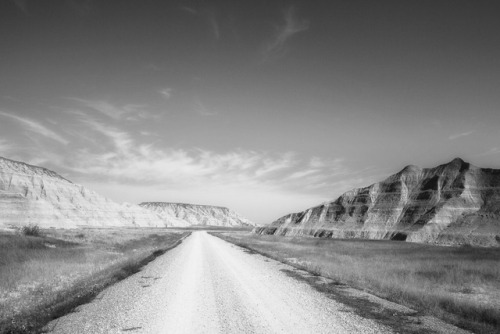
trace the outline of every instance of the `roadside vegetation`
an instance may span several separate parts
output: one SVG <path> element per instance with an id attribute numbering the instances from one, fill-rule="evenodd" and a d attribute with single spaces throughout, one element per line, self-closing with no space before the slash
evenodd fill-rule
<path id="1" fill-rule="evenodd" d="M 435 316 L 465 329 L 480 333 L 500 333 L 500 248 L 448 247 L 393 241 L 357 240 L 346 240 L 299 237 L 261 236 L 247 233 L 229 234 L 216 234 L 225 240 L 312 273 L 333 279 L 336 284 L 345 284 L 371 293 L 383 298 L 408 306 L 425 314 Z"/>
<path id="2" fill-rule="evenodd" d="M 64 230 L 58 229 L 41 230 L 36 226 L 28 226 L 16 232 L 0 232 L 0 333 L 37 333 L 49 321 L 70 312 L 75 307 L 91 300 L 106 287 L 140 270 L 140 268 L 169 249 L 176 246 L 189 232 L 153 228 L 93 229 Z"/>

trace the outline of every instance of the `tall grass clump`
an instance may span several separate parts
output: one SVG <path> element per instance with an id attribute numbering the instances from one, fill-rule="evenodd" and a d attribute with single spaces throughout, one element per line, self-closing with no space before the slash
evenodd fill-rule
<path id="1" fill-rule="evenodd" d="M 37 237 L 41 236 L 41 231 L 39 226 L 35 224 L 29 224 L 31 225 L 26 225 L 21 228 L 21 233 L 26 236 L 33 236 Z"/>

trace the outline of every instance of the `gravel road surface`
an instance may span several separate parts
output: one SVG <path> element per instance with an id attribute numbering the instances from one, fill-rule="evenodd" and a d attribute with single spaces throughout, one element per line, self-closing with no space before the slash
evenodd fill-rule
<path id="1" fill-rule="evenodd" d="M 383 326 L 373 320 L 363 318 L 351 312 L 343 305 L 320 293 L 307 284 L 291 277 L 280 270 L 292 268 L 259 255 L 246 253 L 243 249 L 203 232 L 195 232 L 179 246 L 149 264 L 140 272 L 103 291 L 93 302 L 81 306 L 73 312 L 50 323 L 47 328 L 52 333 L 267 333 L 392 333 L 391 329 Z"/>

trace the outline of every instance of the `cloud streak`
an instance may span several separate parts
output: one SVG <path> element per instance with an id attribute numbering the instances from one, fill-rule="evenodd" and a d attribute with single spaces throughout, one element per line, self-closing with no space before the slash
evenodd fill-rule
<path id="1" fill-rule="evenodd" d="M 215 116 L 218 115 L 218 112 L 208 109 L 204 103 L 198 98 L 195 98 L 194 103 L 194 110 L 198 115 L 207 117 L 211 116 Z"/>
<path id="2" fill-rule="evenodd" d="M 0 139 L 0 154 L 5 154 L 10 152 L 13 148 L 13 146 L 8 142 L 4 139 Z"/>
<path id="3" fill-rule="evenodd" d="M 309 29 L 309 21 L 297 18 L 296 14 L 296 10 L 294 6 L 291 6 L 284 11 L 283 22 L 281 25 L 277 26 L 274 37 L 266 46 L 263 52 L 264 61 L 268 61 L 283 57 L 286 53 L 286 44 L 292 37 L 298 33 L 305 31 Z"/>
<path id="4" fill-rule="evenodd" d="M 474 133 L 474 131 L 470 131 L 466 132 L 453 134 L 448 137 L 449 140 L 455 140 L 462 137 L 468 136 Z"/>
<path id="5" fill-rule="evenodd" d="M 14 120 L 22 126 L 32 132 L 53 140 L 65 145 L 69 144 L 69 141 L 40 123 L 36 121 L 23 117 L 22 117 L 2 111 L 0 111 L 0 115 Z"/>
<path id="6" fill-rule="evenodd" d="M 66 165 L 75 172 L 90 180 L 105 180 L 112 183 L 136 185 L 173 190 L 202 192 L 216 189 L 220 192 L 232 191 L 274 193 L 278 195 L 299 193 L 302 197 L 307 193 L 316 197 L 318 193 L 330 193 L 332 184 L 341 176 L 345 187 L 351 179 L 359 178 L 355 172 L 350 172 L 340 160 L 325 161 L 315 158 L 318 167 L 311 168 L 308 159 L 301 159 L 294 152 L 275 153 L 247 150 L 237 150 L 220 153 L 201 148 L 183 149 L 158 147 L 152 144 L 138 144 L 127 132 L 98 123 L 88 122 L 89 128 L 106 137 L 111 144 L 100 152 L 84 149 L 78 150 Z"/>
<path id="7" fill-rule="evenodd" d="M 219 40 L 220 38 L 220 30 L 219 25 L 214 12 L 209 12 L 207 16 L 208 21 L 215 39 Z"/>
<path id="8" fill-rule="evenodd" d="M 171 98 L 172 96 L 173 89 L 171 88 L 165 88 L 161 90 L 160 91 L 159 93 L 167 100 Z"/>
<path id="9" fill-rule="evenodd" d="M 84 107 L 93 111 L 104 115 L 112 119 L 117 120 L 121 120 L 123 119 L 131 121 L 142 119 L 154 118 L 155 116 L 151 113 L 146 110 L 147 106 L 138 104 L 125 104 L 121 106 L 109 102 L 104 100 L 96 100 L 77 98 L 72 97 L 65 99 L 78 102 L 80 107 Z"/>
<path id="10" fill-rule="evenodd" d="M 182 6 L 180 9 L 194 16 L 198 16 L 202 18 L 208 25 L 213 36 L 216 40 L 220 40 L 221 35 L 219 23 L 217 19 L 217 12 L 213 9 L 200 9 L 198 10 L 192 7 Z"/>
<path id="11" fill-rule="evenodd" d="M 131 148 L 133 141 L 131 137 L 127 132 L 121 131 L 116 128 L 97 121 L 89 118 L 81 120 L 83 123 L 88 125 L 92 130 L 104 136 L 113 146 L 115 151 L 113 155 L 119 156 L 120 155 L 127 155 Z"/>
<path id="12" fill-rule="evenodd" d="M 493 147 L 487 151 L 484 152 L 480 154 L 477 155 L 479 156 L 487 156 L 496 155 L 500 155 L 500 148 L 498 147 Z"/>
<path id="13" fill-rule="evenodd" d="M 93 146 L 85 145 L 64 157 L 68 169 L 90 179 L 96 178 L 126 184 L 162 185 L 167 187 L 196 189 L 198 187 L 203 187 L 258 189 L 269 191 L 280 191 L 296 189 L 317 189 L 326 184 L 333 171 L 346 170 L 340 160 L 325 161 L 317 157 L 310 159 L 301 159 L 294 152 L 274 153 L 240 149 L 221 153 L 201 148 L 184 149 L 159 147 L 147 141 L 143 136 L 136 138 L 128 132 L 82 114 L 80 122 L 86 129 L 88 138 L 94 142 Z M 314 167 L 310 166 L 312 160 Z"/>

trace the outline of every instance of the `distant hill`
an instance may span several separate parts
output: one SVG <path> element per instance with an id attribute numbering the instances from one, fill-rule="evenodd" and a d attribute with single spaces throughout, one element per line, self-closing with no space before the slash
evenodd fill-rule
<path id="1" fill-rule="evenodd" d="M 145 202 L 138 205 L 156 213 L 161 217 L 169 218 L 167 217 L 175 217 L 180 220 L 185 222 L 186 226 L 195 225 L 205 225 L 230 227 L 249 226 L 255 226 L 256 224 L 241 216 L 228 208 L 215 206 L 201 205 L 178 203 L 156 202 Z"/>
<path id="2" fill-rule="evenodd" d="M 81 226 L 167 226 L 170 221 L 160 218 L 155 214 L 136 205 L 130 204 L 118 204 L 81 185 L 75 184 L 56 173 L 47 169 L 0 157 L 0 227 L 12 226 L 20 226 L 28 224 L 36 224 L 42 227 L 53 227 L 70 228 Z"/>
<path id="3" fill-rule="evenodd" d="M 434 168 L 420 168 L 416 166 L 408 166 L 399 172 L 380 182 L 364 188 L 355 189 L 345 193 L 334 201 L 322 204 L 304 211 L 287 215 L 266 226 L 254 228 L 254 232 L 261 234 L 290 235 L 306 235 L 318 237 L 341 238 L 386 239 L 452 245 L 468 244 L 486 246 L 500 246 L 500 170 L 479 168 L 457 158 L 452 161 Z"/>
<path id="4" fill-rule="evenodd" d="M 81 185 L 75 184 L 56 173 L 48 169 L 0 157 L 0 227 L 21 226 L 35 223 L 41 227 L 73 228 L 81 226 L 107 227 L 112 226 L 139 227 L 184 227 L 194 225 L 207 225 L 231 227 L 242 226 L 254 226 L 256 225 L 228 208 L 211 206 L 157 202 L 153 203 L 143 203 L 139 205 L 129 204 L 118 204 Z"/>

